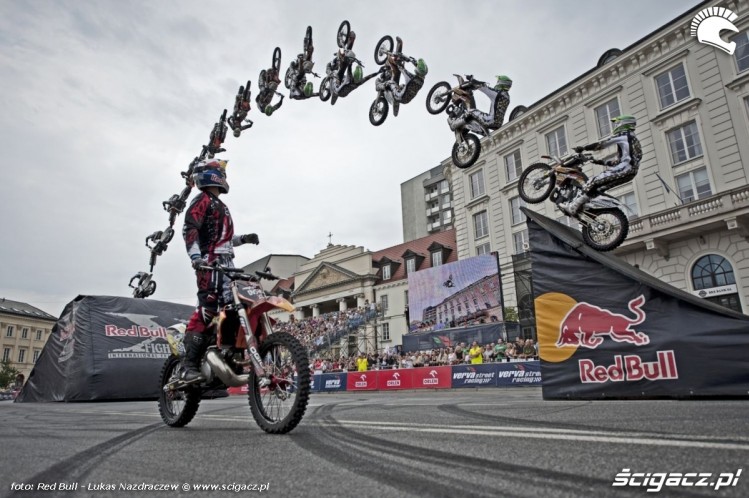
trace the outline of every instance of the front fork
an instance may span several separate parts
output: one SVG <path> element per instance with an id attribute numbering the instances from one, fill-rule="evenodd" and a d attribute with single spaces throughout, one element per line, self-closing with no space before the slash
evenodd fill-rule
<path id="1" fill-rule="evenodd" d="M 258 378 L 262 378 L 266 375 L 262 364 L 262 360 L 258 351 L 259 344 L 250 326 L 249 318 L 246 310 L 243 306 L 239 306 L 237 311 L 242 328 L 245 334 L 245 337 L 254 371 Z M 267 327 L 266 331 L 270 330 L 270 323 L 267 315 L 262 314 L 262 326 Z M 235 304 L 236 303 L 241 303 L 236 288 L 232 289 Z"/>

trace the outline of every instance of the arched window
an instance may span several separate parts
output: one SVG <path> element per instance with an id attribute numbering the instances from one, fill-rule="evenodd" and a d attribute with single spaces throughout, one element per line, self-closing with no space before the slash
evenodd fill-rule
<path id="1" fill-rule="evenodd" d="M 692 283 L 699 296 L 738 312 L 742 312 L 740 301 L 737 293 L 735 276 L 732 266 L 724 257 L 714 254 L 710 254 L 699 258 L 692 268 Z"/>

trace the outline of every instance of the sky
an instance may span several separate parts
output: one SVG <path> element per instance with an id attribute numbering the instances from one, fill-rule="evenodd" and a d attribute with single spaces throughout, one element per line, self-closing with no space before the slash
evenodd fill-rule
<path id="1" fill-rule="evenodd" d="M 698 4 L 681 0 L 632 0 L 625 3 L 606 0 L 477 0 L 432 0 L 361 2 L 321 0 L 313 2 L 293 1 L 76 1 L 0 0 L 0 141 L 4 157 L 0 187 L 0 297 L 26 302 L 56 316 L 76 295 L 132 295 L 127 283 L 136 272 L 149 270 L 145 237 L 169 225 L 161 203 L 185 187 L 180 174 L 198 153 L 224 108 L 232 109 L 238 86 L 251 79 L 253 127 L 235 139 L 229 130 L 225 143 L 230 193 L 221 198 L 231 209 L 237 234 L 257 232 L 261 244 L 236 247 L 235 265 L 243 266 L 272 253 L 314 256 L 332 242 L 376 251 L 402 243 L 400 184 L 430 169 L 449 156 L 454 139 L 444 115 L 432 116 L 425 111 L 427 89 L 443 79 L 454 83 L 453 73 L 468 74 L 490 83 L 498 73 L 512 77 L 511 106 L 531 104 L 590 69 L 608 48 L 624 48 Z M 401 36 L 405 54 L 424 59 L 430 70 L 420 94 L 378 128 L 369 124 L 368 109 L 376 94 L 372 80 L 333 105 L 316 100 L 286 101 L 272 117 L 261 115 L 255 107 L 258 72 L 270 66 L 274 47 L 282 49 L 282 75 L 301 47 L 307 25 L 313 26 L 315 71 L 320 75 L 333 57 L 337 27 L 346 18 L 357 35 L 354 49 L 367 74 L 376 70 L 374 47 L 382 35 Z M 154 268 L 155 299 L 194 304 L 195 280 L 181 237 L 182 215 L 176 222 L 177 234 Z M 477 98 L 478 108 L 489 108 L 482 95 Z"/>

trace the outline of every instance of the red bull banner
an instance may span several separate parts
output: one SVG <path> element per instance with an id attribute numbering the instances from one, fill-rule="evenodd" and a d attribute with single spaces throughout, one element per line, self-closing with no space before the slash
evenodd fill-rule
<path id="1" fill-rule="evenodd" d="M 531 211 L 524 210 L 528 217 L 533 285 L 538 342 L 545 399 L 578 399 L 715 396 L 747 396 L 749 387 L 749 317 L 708 302 L 658 280 L 612 255 L 596 252 L 583 243 L 579 232 Z"/>

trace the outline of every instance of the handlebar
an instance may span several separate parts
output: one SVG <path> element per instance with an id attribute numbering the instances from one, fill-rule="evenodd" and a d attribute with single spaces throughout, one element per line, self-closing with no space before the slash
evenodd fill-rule
<path id="1" fill-rule="evenodd" d="M 281 278 L 269 272 L 254 271 L 257 276 L 255 276 L 245 273 L 243 269 L 231 267 L 214 263 L 211 265 L 202 265 L 197 269 L 208 271 L 218 271 L 225 274 L 225 276 L 231 280 L 259 281 L 259 279 L 274 280 L 278 280 Z"/>

